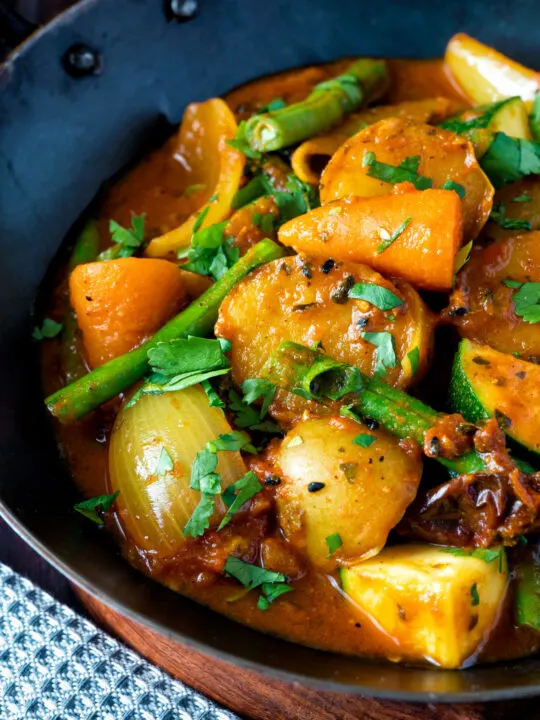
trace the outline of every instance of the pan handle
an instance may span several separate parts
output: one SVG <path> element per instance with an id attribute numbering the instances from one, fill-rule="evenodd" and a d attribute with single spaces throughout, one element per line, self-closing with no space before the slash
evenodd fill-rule
<path id="1" fill-rule="evenodd" d="M 39 26 L 29 21 L 2 0 L 0 2 L 0 37 L 5 45 L 9 48 L 14 48 L 22 42 L 36 30 Z"/>

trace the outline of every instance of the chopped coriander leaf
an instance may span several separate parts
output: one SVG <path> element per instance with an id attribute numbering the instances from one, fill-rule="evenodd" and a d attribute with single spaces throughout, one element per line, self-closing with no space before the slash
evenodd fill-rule
<path id="1" fill-rule="evenodd" d="M 260 228 L 261 232 L 266 235 L 270 235 L 274 233 L 276 220 L 276 216 L 271 212 L 262 214 L 254 213 L 253 216 L 253 221 L 256 226 Z"/>
<path id="2" fill-rule="evenodd" d="M 219 526 L 218 531 L 222 530 L 247 501 L 263 490 L 263 486 L 253 471 L 249 471 L 248 473 L 227 488 L 222 495 L 223 501 L 229 507 Z"/>
<path id="3" fill-rule="evenodd" d="M 521 230 L 529 231 L 532 229 L 529 221 L 520 219 L 506 218 L 506 207 L 502 204 L 494 205 L 489 218 L 494 221 L 504 229 Z"/>
<path id="4" fill-rule="evenodd" d="M 98 511 L 104 512 L 110 509 L 119 494 L 119 490 L 112 494 L 106 494 L 91 498 L 75 505 L 74 506 L 74 510 L 78 512 L 90 520 L 99 525 L 103 525 L 103 520 Z"/>
<path id="5" fill-rule="evenodd" d="M 282 435 L 282 431 L 277 424 L 270 420 L 265 420 L 261 422 L 260 411 L 246 404 L 235 390 L 231 389 L 229 392 L 229 409 L 234 415 L 234 424 L 238 427 L 275 435 Z"/>
<path id="6" fill-rule="evenodd" d="M 459 557 L 471 556 L 482 560 L 487 563 L 490 563 L 501 558 L 504 554 L 504 549 L 500 548 L 496 549 L 484 548 L 477 548 L 473 550 L 467 550 L 463 548 L 453 547 L 448 547 L 444 548 L 441 548 L 441 552 L 447 553 Z"/>
<path id="7" fill-rule="evenodd" d="M 209 204 L 207 204 L 199 213 L 196 219 L 192 229 L 192 235 L 195 235 L 200 229 L 205 219 L 208 214 L 210 209 Z"/>
<path id="8" fill-rule="evenodd" d="M 524 192 L 519 195 L 513 198 L 511 202 L 518 203 L 527 203 L 532 201 L 533 200 L 532 196 L 527 193 L 528 192 Z"/>
<path id="9" fill-rule="evenodd" d="M 242 390 L 244 394 L 242 399 L 245 404 L 250 405 L 262 397 L 262 403 L 260 413 L 260 419 L 264 418 L 272 402 L 277 388 L 275 384 L 265 379 L 246 379 L 242 385 Z"/>
<path id="10" fill-rule="evenodd" d="M 276 111 L 282 109 L 287 106 L 286 102 L 281 98 L 276 98 L 269 103 L 261 108 L 258 112 L 259 115 L 264 113 Z"/>
<path id="11" fill-rule="evenodd" d="M 215 499 L 214 494 L 206 493 L 202 493 L 200 501 L 190 518 L 183 529 L 184 536 L 198 537 L 204 534 L 205 530 L 209 528 L 210 524 L 210 519 L 215 511 Z"/>
<path id="12" fill-rule="evenodd" d="M 220 279 L 225 272 L 239 259 L 239 249 L 234 243 L 233 238 L 225 237 L 225 231 L 228 221 L 224 221 L 202 229 L 195 230 L 192 236 L 191 245 L 188 250 L 182 249 L 180 257 L 187 257 L 188 262 L 182 265 L 182 269 L 202 275 L 209 276 L 216 280 Z M 202 218 L 202 212 L 198 219 Z"/>
<path id="13" fill-rule="evenodd" d="M 172 377 L 194 371 L 205 371 L 229 366 L 228 360 L 224 353 L 220 342 L 216 339 L 208 339 L 191 336 L 187 338 L 181 338 L 159 343 L 148 351 L 148 360 L 152 370 L 168 377 Z"/>
<path id="14" fill-rule="evenodd" d="M 206 447 L 196 455 L 196 456 L 191 469 L 191 475 L 190 488 L 196 490 L 201 490 L 204 483 L 204 478 L 215 473 L 214 472 L 217 466 L 218 461 L 216 453 Z"/>
<path id="15" fill-rule="evenodd" d="M 226 403 L 221 399 L 209 380 L 208 379 L 201 382 L 201 384 L 208 398 L 210 407 L 215 407 L 222 408 L 226 407 Z"/>
<path id="16" fill-rule="evenodd" d="M 184 527 L 183 534 L 195 537 L 202 535 L 209 526 L 215 507 L 215 496 L 221 493 L 220 476 L 215 471 L 218 461 L 216 453 L 211 451 L 206 447 L 196 455 L 192 466 L 190 488 L 201 492 L 200 502 Z"/>
<path id="17" fill-rule="evenodd" d="M 525 282 L 513 296 L 516 315 L 523 318 L 524 321 L 532 324 L 540 322 L 540 282 Z"/>
<path id="18" fill-rule="evenodd" d="M 480 164 L 496 189 L 510 183 L 515 182 L 530 174 L 540 174 L 540 144 L 522 139 L 510 137 L 504 133 L 498 132 L 495 136 L 488 149 L 481 159 Z"/>
<path id="19" fill-rule="evenodd" d="M 241 121 L 238 126 L 238 128 L 234 139 L 227 141 L 227 144 L 236 149 L 250 159 L 258 161 L 262 159 L 263 157 L 262 153 L 252 148 L 246 138 L 245 130 L 246 126 L 246 121 Z"/>
<path id="20" fill-rule="evenodd" d="M 259 598 L 257 606 L 262 610 L 268 610 L 269 604 L 282 595 L 295 590 L 292 586 L 284 582 L 282 583 L 274 582 L 272 583 L 263 583 L 261 587 L 262 594 Z"/>
<path id="21" fill-rule="evenodd" d="M 281 573 L 267 570 L 252 564 L 247 563 L 236 557 L 230 556 L 226 560 L 224 568 L 225 574 L 234 578 L 240 582 L 245 587 L 252 589 L 266 583 L 285 583 L 286 577 Z"/>
<path id="22" fill-rule="evenodd" d="M 395 231 L 391 235 L 384 228 L 380 228 L 379 235 L 383 241 L 377 248 L 377 253 L 380 254 L 393 244 L 405 230 L 412 221 L 412 217 L 407 217 Z"/>
<path id="23" fill-rule="evenodd" d="M 469 260 L 473 245 L 473 241 L 471 240 L 462 247 L 460 249 L 456 254 L 454 260 L 454 275 L 456 275 L 461 269 Z"/>
<path id="24" fill-rule="evenodd" d="M 169 392 L 175 392 L 201 383 L 208 379 L 226 374 L 230 372 L 230 367 L 226 367 L 205 371 L 195 371 L 182 374 L 169 378 L 158 373 L 152 374 L 126 405 L 124 409 L 131 407 L 138 401 L 142 395 L 158 395 Z"/>
<path id="25" fill-rule="evenodd" d="M 327 558 L 331 557 L 342 545 L 342 539 L 339 533 L 336 532 L 326 537 L 326 541 L 328 548 L 329 552 L 328 553 Z"/>
<path id="26" fill-rule="evenodd" d="M 380 377 L 385 377 L 388 368 L 395 368 L 399 363 L 398 359 L 395 352 L 395 344 L 393 335 L 386 330 L 381 332 L 367 332 L 362 334 L 363 339 L 376 346 L 376 359 L 375 374 Z"/>
<path id="27" fill-rule="evenodd" d="M 222 451 L 238 451 L 242 450 L 253 453 L 256 452 L 248 435 L 244 432 L 235 430 L 225 434 L 220 434 L 216 440 L 209 441 L 206 446 L 210 452 L 216 453 Z"/>
<path id="28" fill-rule="evenodd" d="M 206 185 L 204 184 L 194 184 L 189 186 L 184 190 L 183 195 L 184 195 L 189 198 L 191 197 L 198 192 L 206 189 Z"/>
<path id="29" fill-rule="evenodd" d="M 367 175 L 391 184 L 396 184 L 406 182 L 411 182 L 418 190 L 424 190 L 432 187 L 432 179 L 419 175 L 417 172 L 420 160 L 420 156 L 414 156 L 405 158 L 398 166 L 395 166 L 377 161 L 375 153 L 369 152 L 363 156 L 362 166 L 368 167 Z"/>
<path id="30" fill-rule="evenodd" d="M 411 370 L 413 377 L 417 372 L 419 367 L 420 361 L 420 350 L 418 346 L 417 346 L 408 352 L 407 356 L 409 360 L 411 366 Z"/>
<path id="31" fill-rule="evenodd" d="M 452 180 L 447 180 L 441 187 L 441 189 L 446 190 L 454 190 L 462 200 L 465 197 L 466 191 L 462 185 L 457 183 Z"/>
<path id="32" fill-rule="evenodd" d="M 167 449 L 163 446 L 155 469 L 153 474 L 156 475 L 162 476 L 169 472 L 173 470 L 174 466 L 174 462 Z"/>
<path id="33" fill-rule="evenodd" d="M 357 283 L 349 290 L 348 297 L 355 299 L 361 299 L 366 301 L 383 311 L 393 309 L 404 304 L 404 301 L 399 298 L 396 294 L 384 287 L 371 283 Z"/>
<path id="34" fill-rule="evenodd" d="M 517 281 L 510 279 L 506 279 L 502 281 L 504 285 L 510 288 L 521 288 L 524 283 L 519 281 Z"/>
<path id="35" fill-rule="evenodd" d="M 295 175 L 291 173 L 288 177 L 287 186 L 287 191 L 273 191 L 271 194 L 275 201 L 279 211 L 280 225 L 298 216 L 306 213 L 319 205 L 319 200 L 316 190 L 311 186 L 303 182 Z"/>
<path id="36" fill-rule="evenodd" d="M 36 340 L 50 339 L 55 337 L 62 331 L 63 327 L 62 323 L 59 323 L 49 318 L 45 318 L 43 322 L 41 327 L 35 327 L 32 333 L 32 337 Z"/>
<path id="37" fill-rule="evenodd" d="M 109 225 L 112 240 L 115 245 L 99 254 L 97 259 L 102 261 L 117 258 L 131 257 L 144 243 L 144 233 L 145 213 L 140 216 L 132 216 L 131 228 L 125 228 L 121 226 L 114 220 L 110 220 Z"/>
<path id="38" fill-rule="evenodd" d="M 353 439 L 353 443 L 361 447 L 365 448 L 369 448 L 376 440 L 376 436 L 368 434 L 363 433 L 358 435 Z"/>
<path id="39" fill-rule="evenodd" d="M 232 209 L 238 209 L 243 207 L 261 197 L 269 194 L 268 179 L 263 175 L 258 174 L 245 185 L 238 190 L 234 196 L 231 205 Z"/>
<path id="40" fill-rule="evenodd" d="M 471 598 L 471 606 L 475 606 L 479 605 L 480 601 L 476 582 L 471 586 L 470 590 Z"/>

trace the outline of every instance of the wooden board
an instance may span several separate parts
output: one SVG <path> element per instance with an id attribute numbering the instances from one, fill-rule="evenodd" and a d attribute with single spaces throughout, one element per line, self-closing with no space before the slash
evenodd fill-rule
<path id="1" fill-rule="evenodd" d="M 521 720 L 531 720 L 539 718 L 538 699 L 480 705 L 408 704 L 327 692 L 320 692 L 295 684 L 289 684 L 268 678 L 210 657 L 176 643 L 119 614 L 76 588 L 78 595 L 92 617 L 102 626 L 156 665 L 230 709 L 252 720 L 503 720 L 517 717 Z"/>

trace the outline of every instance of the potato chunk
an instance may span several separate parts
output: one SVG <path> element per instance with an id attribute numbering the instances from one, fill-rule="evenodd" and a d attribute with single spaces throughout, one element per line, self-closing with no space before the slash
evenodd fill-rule
<path id="1" fill-rule="evenodd" d="M 527 322 L 516 314 L 514 299 L 517 290 L 505 284 L 509 279 L 520 283 L 540 282 L 540 231 L 537 230 L 496 242 L 482 249 L 477 249 L 457 277 L 455 289 L 450 298 L 450 304 L 445 313 L 445 317 L 456 326 L 462 336 L 489 345 L 502 352 L 519 354 L 522 359 L 536 362 L 540 357 L 540 329 L 537 323 Z"/>
<path id="2" fill-rule="evenodd" d="M 306 551 L 312 563 L 320 569 L 332 570 L 337 562 L 347 564 L 378 553 L 384 546 L 389 532 L 399 521 L 416 494 L 422 470 L 420 454 L 403 450 L 396 439 L 383 430 L 373 431 L 350 419 L 334 417 L 312 419 L 299 423 L 283 440 L 278 451 L 276 461 L 282 481 L 277 490 L 278 511 L 280 524 L 289 541 Z M 330 557 L 326 537 L 339 533 L 342 544 Z M 370 445 L 366 448 L 352 441 L 359 435 L 367 436 Z"/>
<path id="3" fill-rule="evenodd" d="M 456 555 L 445 552 L 441 547 L 418 544 L 388 548 L 372 559 L 341 571 L 343 589 L 358 607 L 383 629 L 399 646 L 399 654 L 403 659 L 414 660 L 428 659 L 444 668 L 459 668 L 482 646 L 496 621 L 507 584 L 507 565 L 503 554 L 490 562 L 470 555 Z"/>
<path id="4" fill-rule="evenodd" d="M 478 164 L 471 144 L 465 139 L 451 132 L 425 124 L 412 123 L 400 118 L 390 118 L 366 127 L 341 146 L 326 167 L 321 178 L 321 200 L 324 204 L 351 194 L 363 197 L 389 194 L 394 185 L 368 175 L 371 167 L 362 165 L 366 153 L 373 152 L 377 161 L 397 166 L 408 157 L 420 156 L 418 174 L 432 179 L 434 188 L 440 188 L 450 180 L 462 186 L 465 192 L 462 202 L 465 240 L 475 238 L 489 218 L 494 191 L 487 177 Z"/>
<path id="5" fill-rule="evenodd" d="M 216 334 L 232 341 L 231 360 L 233 380 L 239 387 L 245 379 L 260 377 L 263 365 L 280 343 L 287 340 L 306 345 L 321 342 L 328 355 L 358 367 L 367 374 L 375 372 L 377 347 L 363 338 L 363 332 L 391 332 L 399 365 L 386 371 L 385 381 L 395 386 L 406 387 L 412 382 L 413 370 L 408 354 L 417 346 L 420 350 L 420 366 L 413 379 L 421 377 L 429 361 L 433 332 L 432 315 L 414 289 L 402 281 L 390 282 L 371 269 L 356 263 L 317 259 L 297 255 L 268 263 L 252 273 L 235 287 L 222 303 L 215 329 Z M 367 301 L 348 299 L 348 290 L 357 282 L 381 286 L 393 292 L 404 304 L 384 312 Z M 306 400 L 279 390 L 270 409 L 274 416 L 285 422 L 301 415 L 306 406 Z M 310 403 L 314 412 L 320 411 L 320 406 Z"/>

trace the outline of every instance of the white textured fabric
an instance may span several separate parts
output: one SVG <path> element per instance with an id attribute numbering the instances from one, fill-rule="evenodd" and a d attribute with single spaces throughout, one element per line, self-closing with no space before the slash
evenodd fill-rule
<path id="1" fill-rule="evenodd" d="M 155 667 L 39 588 L 0 562 L 0 720 L 239 720 L 234 715 Z"/>

